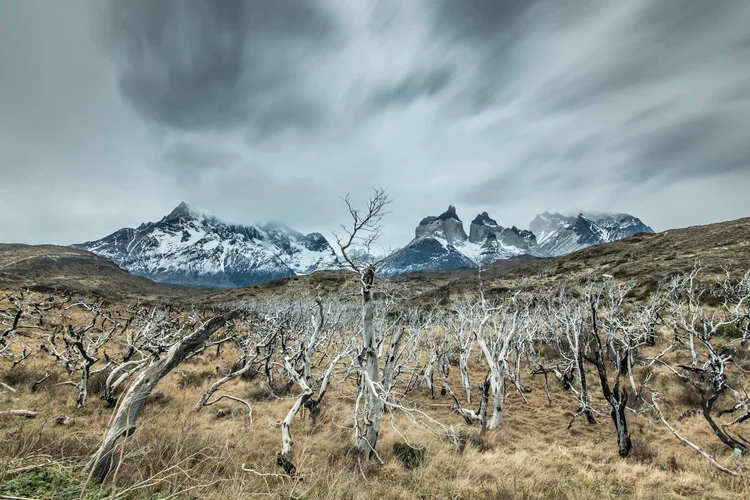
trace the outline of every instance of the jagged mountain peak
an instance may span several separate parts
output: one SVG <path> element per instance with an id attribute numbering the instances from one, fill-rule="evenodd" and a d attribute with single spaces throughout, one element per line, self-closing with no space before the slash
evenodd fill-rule
<path id="1" fill-rule="evenodd" d="M 143 223 L 137 229 L 124 228 L 100 240 L 73 245 L 110 259 L 131 273 L 168 283 L 205 286 L 243 286 L 283 277 L 309 273 L 318 270 L 338 267 L 338 260 L 327 240 L 319 233 L 302 234 L 281 223 L 249 225 L 227 224 L 206 211 L 183 201 L 169 214 L 157 222 Z"/>
<path id="2" fill-rule="evenodd" d="M 449 205 L 448 209 L 444 212 L 438 216 L 430 216 L 426 217 L 420 221 L 419 225 L 427 225 L 436 222 L 440 221 L 444 221 L 452 219 L 461 222 L 461 220 L 458 216 L 456 211 L 456 207 L 452 205 Z"/>
<path id="3" fill-rule="evenodd" d="M 488 212 L 485 211 L 477 215 L 472 222 L 472 224 L 491 226 L 498 226 L 497 222 L 489 216 Z"/>
<path id="4" fill-rule="evenodd" d="M 601 212 L 578 210 L 575 215 L 566 216 L 559 213 L 553 213 L 545 212 L 535 217 L 529 225 L 530 230 L 536 234 L 539 245 L 544 252 L 551 256 L 564 255 L 588 246 L 613 241 L 641 232 L 653 232 L 653 230 L 636 217 L 626 213 L 614 212 Z"/>
<path id="5" fill-rule="evenodd" d="M 216 216 L 211 212 L 201 208 L 191 203 L 183 201 L 181 203 L 162 219 L 162 221 L 166 221 L 183 218 L 184 219 L 216 219 Z"/>

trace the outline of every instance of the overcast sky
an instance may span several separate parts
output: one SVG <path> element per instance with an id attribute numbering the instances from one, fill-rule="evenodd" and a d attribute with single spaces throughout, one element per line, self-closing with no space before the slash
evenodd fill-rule
<path id="1" fill-rule="evenodd" d="M 347 219 L 341 197 L 350 191 L 356 201 L 364 199 L 372 186 L 385 186 L 394 200 L 383 241 L 397 246 L 409 241 L 419 220 L 455 204 L 466 225 L 485 209 L 502 225 L 525 227 L 539 211 L 629 211 L 657 230 L 750 216 L 750 2 L 730 0 L 397 0 L 390 1 L 222 0 L 1 0 L 0 5 L 0 242 L 68 244 L 100 238 L 122 227 L 159 219 L 184 199 L 235 223 L 280 220 L 301 231 L 319 231 L 327 236 Z"/>

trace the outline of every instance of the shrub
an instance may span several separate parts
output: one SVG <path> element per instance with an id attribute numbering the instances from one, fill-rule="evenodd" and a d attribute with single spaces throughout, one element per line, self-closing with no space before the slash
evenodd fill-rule
<path id="1" fill-rule="evenodd" d="M 653 463 L 658 454 L 648 443 L 647 441 L 637 439 L 632 441 L 632 448 L 630 457 L 640 463 L 649 464 Z"/>
<path id="2" fill-rule="evenodd" d="M 743 336 L 743 332 L 737 325 L 731 324 L 721 325 L 716 331 L 716 335 L 728 339 L 741 339 Z"/>
<path id="3" fill-rule="evenodd" d="M 23 365 L 19 365 L 0 373 L 0 380 L 5 383 L 15 388 L 29 387 L 38 380 L 44 378 L 45 372 L 30 369 Z M 55 373 L 55 379 L 57 379 L 57 374 Z"/>
<path id="4" fill-rule="evenodd" d="M 99 492 L 98 488 L 88 492 L 84 492 L 80 481 L 71 476 L 50 468 L 39 468 L 14 477 L 0 483 L 0 494 L 7 496 L 25 498 L 72 500 L 82 498 L 91 499 L 109 497 L 109 492 L 105 491 Z"/>
<path id="5" fill-rule="evenodd" d="M 398 460 L 402 463 L 405 468 L 410 469 L 416 468 L 424 465 L 426 446 L 417 444 L 411 445 L 406 443 L 394 442 L 393 447 L 393 451 Z"/>

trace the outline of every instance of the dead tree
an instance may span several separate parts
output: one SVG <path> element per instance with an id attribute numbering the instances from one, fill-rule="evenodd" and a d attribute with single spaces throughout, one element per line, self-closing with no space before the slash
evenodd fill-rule
<path id="1" fill-rule="evenodd" d="M 44 313 L 54 307 L 59 307 L 65 302 L 57 301 L 53 296 L 46 300 L 36 301 L 27 289 L 8 294 L 0 300 L 0 340 L 0 358 L 9 358 L 13 360 L 11 370 L 32 356 L 33 349 L 21 341 L 22 338 L 31 338 L 30 333 L 35 330 L 45 330 L 45 322 Z M 21 342 L 22 352 L 18 356 L 11 351 L 11 346 Z M 5 300 L 9 304 L 8 309 L 1 305 Z"/>
<path id="2" fill-rule="evenodd" d="M 745 453 L 750 451 L 750 442 L 733 430 L 733 426 L 750 419 L 750 398 L 743 390 L 745 371 L 733 361 L 735 346 L 745 340 L 748 317 L 747 306 L 750 301 L 750 278 L 748 273 L 737 282 L 727 273 L 720 282 L 717 292 L 722 303 L 720 307 L 713 310 L 701 305 L 702 298 L 707 291 L 698 284 L 702 268 L 697 264 L 691 273 L 673 278 L 667 285 L 670 321 L 674 334 L 675 343 L 672 355 L 687 347 L 690 352 L 691 364 L 681 364 L 669 356 L 660 357 L 659 361 L 681 380 L 700 395 L 703 416 L 720 441 L 731 449 L 738 449 Z M 723 395 L 727 395 L 736 402 L 731 408 L 715 413 L 715 405 Z M 742 410 L 742 415 L 727 425 L 720 425 L 716 418 Z"/>
<path id="3" fill-rule="evenodd" d="M 556 330 L 557 350 L 563 359 L 563 364 L 567 365 L 560 375 L 556 374 L 563 384 L 571 388 L 576 394 L 579 406 L 575 416 L 583 414 L 589 424 L 596 424 L 587 383 L 587 374 L 584 364 L 587 345 L 586 341 L 587 335 L 584 318 L 590 305 L 581 302 L 573 297 L 569 288 L 563 286 L 556 290 L 553 290 L 548 297 L 547 310 L 548 317 L 552 318 L 551 327 Z M 578 389 L 576 390 L 564 374 L 575 371 L 578 381 Z M 572 425 L 572 419 L 568 426 Z"/>
<path id="4" fill-rule="evenodd" d="M 497 305 L 490 304 L 486 299 L 480 282 L 480 298 L 478 303 L 463 309 L 456 309 L 459 315 L 463 317 L 471 329 L 488 367 L 490 373 L 489 377 L 493 400 L 493 414 L 487 425 L 487 429 L 495 429 L 501 425 L 504 411 L 505 383 L 509 370 L 508 358 L 515 338 L 521 330 L 519 319 L 529 311 L 519 303 L 517 294 L 507 298 Z"/>
<path id="5" fill-rule="evenodd" d="M 312 317 L 309 329 L 304 328 L 306 311 L 310 309 L 310 304 L 304 301 L 296 307 L 288 308 L 280 314 L 286 318 L 284 322 L 289 328 L 279 334 L 282 355 L 283 367 L 288 377 L 298 386 L 301 391 L 284 419 L 274 425 L 281 427 L 282 445 L 276 462 L 288 475 L 295 475 L 297 469 L 293 462 L 293 445 L 291 433 L 291 425 L 298 412 L 304 407 L 308 410 L 313 423 L 320 412 L 320 406 L 327 391 L 331 377 L 338 363 L 352 351 L 351 343 L 346 343 L 339 324 L 326 321 L 322 300 L 319 295 L 315 300 L 312 308 L 321 314 L 321 318 Z M 322 373 L 316 377 L 314 372 L 316 368 L 322 368 Z M 316 399 L 315 395 L 315 387 L 319 387 Z M 329 330 L 326 325 L 333 327 Z"/>
<path id="6" fill-rule="evenodd" d="M 106 366 L 92 372 L 92 367 L 100 361 L 99 351 L 112 337 L 116 330 L 123 330 L 127 328 L 129 321 L 122 323 L 104 310 L 100 304 L 89 305 L 81 302 L 66 307 L 61 313 L 61 322 L 53 326 L 53 332 L 46 336 L 47 343 L 40 348 L 53 357 L 64 366 L 67 372 L 72 375 L 76 371 L 81 371 L 76 407 L 80 409 L 84 406 L 88 397 L 88 383 L 91 375 L 107 369 L 111 362 L 105 354 Z M 82 326 L 73 326 L 74 321 L 64 313 L 74 308 L 84 311 L 89 318 Z"/>
<path id="7" fill-rule="evenodd" d="M 228 373 L 219 379 L 212 383 L 192 409 L 193 412 L 198 412 L 205 406 L 211 404 L 209 402 L 214 393 L 223 385 L 230 381 L 243 376 L 252 370 L 255 363 L 263 363 L 270 357 L 272 352 L 269 348 L 271 344 L 275 342 L 279 329 L 276 323 L 274 327 L 266 329 L 259 325 L 256 327 L 261 331 L 265 330 L 261 337 L 255 333 L 254 329 L 256 325 L 249 322 L 245 324 L 248 329 L 247 333 L 235 342 L 240 350 L 241 354 L 238 363 L 238 368 Z M 249 402 L 244 404 L 249 407 Z"/>
<path id="8" fill-rule="evenodd" d="M 627 425 L 626 411 L 629 398 L 629 393 L 622 382 L 632 375 L 633 360 L 637 354 L 638 348 L 647 342 L 649 327 L 654 311 L 648 307 L 629 313 L 625 307 L 624 300 L 633 285 L 616 283 L 608 280 L 601 284 L 589 284 L 583 291 L 583 296 L 590 306 L 590 336 L 593 340 L 590 354 L 585 355 L 585 359 L 596 367 L 602 393 L 609 406 L 611 417 L 616 429 L 619 455 L 624 458 L 630 454 L 632 444 Z M 605 349 L 610 353 L 611 358 L 605 357 Z"/>
<path id="9" fill-rule="evenodd" d="M 361 459 L 369 459 L 376 447 L 382 419 L 383 402 L 373 383 L 380 382 L 380 370 L 378 356 L 377 342 L 373 320 L 373 288 L 375 281 L 376 268 L 374 264 L 362 265 L 348 256 L 348 251 L 356 241 L 360 242 L 367 252 L 380 235 L 380 222 L 387 213 L 387 208 L 390 201 L 384 189 L 375 189 L 364 211 L 357 210 L 352 205 L 348 196 L 344 199 L 352 220 L 350 226 L 341 226 L 347 236 L 343 238 L 336 237 L 337 243 L 344 259 L 351 269 L 356 272 L 359 278 L 362 301 L 362 349 L 358 358 L 361 377 L 368 379 L 370 383 L 362 383 L 361 392 L 365 402 L 365 414 L 363 427 L 357 426 L 356 446 Z"/>
<path id="10" fill-rule="evenodd" d="M 202 348 L 208 339 L 228 322 L 238 316 L 238 311 L 235 310 L 213 317 L 198 327 L 195 331 L 173 344 L 161 355 L 152 359 L 148 367 L 142 370 L 132 384 L 120 402 L 103 441 L 86 466 L 85 471 L 96 482 L 102 482 L 117 463 L 118 457 L 114 447 L 121 438 L 131 436 L 135 430 L 137 420 L 144 408 L 149 395 L 160 380 L 168 374 L 185 359 Z"/>

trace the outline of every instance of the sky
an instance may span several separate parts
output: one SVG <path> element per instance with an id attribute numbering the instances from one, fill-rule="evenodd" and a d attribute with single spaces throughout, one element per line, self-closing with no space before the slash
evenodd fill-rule
<path id="1" fill-rule="evenodd" d="M 750 216 L 750 2 L 735 0 L 394 0 L 390 1 L 290 0 L 1 0 L 0 5 L 0 242 L 70 244 L 100 238 L 118 229 L 160 219 L 184 199 L 230 222 L 280 221 L 303 232 L 318 231 L 329 237 L 348 217 L 342 197 L 350 192 L 355 204 L 364 202 L 373 187 L 385 187 L 392 198 L 391 212 L 384 220 L 383 246 L 407 244 L 422 217 L 440 214 L 452 203 L 465 224 L 485 210 L 502 225 L 524 227 L 540 212 L 615 211 L 634 214 L 657 231 Z"/>

